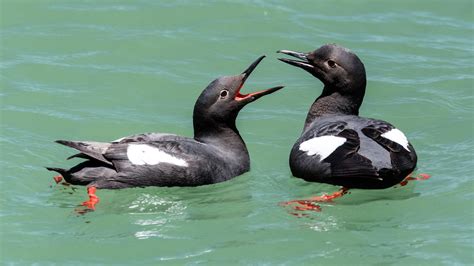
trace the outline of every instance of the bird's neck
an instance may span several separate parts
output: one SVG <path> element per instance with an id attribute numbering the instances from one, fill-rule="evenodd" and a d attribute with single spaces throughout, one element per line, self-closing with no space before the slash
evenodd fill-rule
<path id="1" fill-rule="evenodd" d="M 314 102 L 308 112 L 305 123 L 304 131 L 319 117 L 329 115 L 359 115 L 359 109 L 362 103 L 364 94 L 355 97 L 354 95 L 345 95 L 331 89 L 325 86 L 322 93 Z"/>
<path id="2" fill-rule="evenodd" d="M 194 139 L 198 141 L 215 147 L 219 150 L 230 156 L 244 166 L 249 166 L 249 156 L 247 148 L 235 125 L 235 120 L 227 121 L 224 123 L 220 123 L 203 118 L 194 116 Z"/>

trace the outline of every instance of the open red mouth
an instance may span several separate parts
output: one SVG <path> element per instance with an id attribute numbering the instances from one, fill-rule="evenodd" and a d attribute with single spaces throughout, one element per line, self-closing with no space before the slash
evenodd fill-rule
<path id="1" fill-rule="evenodd" d="M 280 86 L 268 89 L 255 92 L 246 94 L 241 94 L 240 91 L 243 86 L 244 83 L 241 83 L 243 84 L 239 87 L 237 92 L 234 98 L 236 101 L 240 101 L 251 98 L 252 97 L 259 97 L 273 92 L 279 89 L 283 88 L 283 86 Z M 270 91 L 272 92 L 269 92 Z"/>
<path id="2" fill-rule="evenodd" d="M 242 82 L 237 90 L 237 91 L 234 97 L 234 100 L 239 101 L 247 100 L 248 99 L 253 100 L 265 95 L 272 93 L 282 88 L 283 88 L 283 86 L 279 86 L 251 93 L 245 94 L 241 94 L 240 91 L 242 88 L 246 80 L 259 63 L 262 61 L 265 56 L 261 56 L 254 62 L 242 73 L 243 77 Z"/>

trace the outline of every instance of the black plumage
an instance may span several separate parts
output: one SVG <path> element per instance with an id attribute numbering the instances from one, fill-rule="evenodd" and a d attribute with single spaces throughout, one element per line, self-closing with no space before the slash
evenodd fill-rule
<path id="1" fill-rule="evenodd" d="M 283 50 L 278 51 L 297 58 L 300 60 L 281 58 L 280 60 L 291 65 L 304 69 L 324 83 L 323 93 L 316 99 L 309 110 L 301 137 L 295 142 L 290 155 L 290 167 L 293 175 L 308 181 L 326 183 L 342 186 L 348 188 L 381 189 L 390 187 L 403 181 L 416 167 L 417 157 L 415 150 L 402 133 L 392 125 L 385 121 L 357 116 L 364 97 L 366 86 L 366 75 L 364 65 L 356 55 L 344 47 L 331 44 L 325 45 L 310 53 L 305 53 Z M 310 145 L 310 141 L 325 136 L 334 136 L 333 151 L 325 158 L 319 154 L 327 150 L 331 143 L 319 143 L 319 147 Z M 309 145 L 315 154 L 310 154 L 305 145 Z"/>
<path id="2" fill-rule="evenodd" d="M 120 139 L 112 142 L 70 141 L 60 140 L 56 142 L 78 150 L 80 153 L 69 158 L 85 158 L 86 160 L 67 170 L 59 168 L 47 168 L 61 174 L 68 183 L 98 188 L 111 189 L 148 186 L 196 186 L 216 183 L 228 180 L 249 170 L 250 166 L 249 155 L 245 144 L 236 128 L 235 121 L 240 110 L 247 104 L 263 96 L 274 92 L 282 88 L 281 86 L 247 94 L 241 94 L 240 91 L 245 81 L 264 57 L 263 55 L 253 63 L 240 75 L 221 77 L 211 82 L 198 98 L 193 112 L 194 130 L 194 138 L 184 137 L 171 134 L 155 133 L 138 134 Z"/>

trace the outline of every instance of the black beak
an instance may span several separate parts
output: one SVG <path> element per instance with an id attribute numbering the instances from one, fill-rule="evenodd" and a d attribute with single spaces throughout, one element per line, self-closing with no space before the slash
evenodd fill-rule
<path id="1" fill-rule="evenodd" d="M 311 72 L 314 68 L 314 66 L 310 64 L 309 60 L 308 59 L 308 54 L 306 53 L 297 52 L 288 50 L 280 50 L 276 53 L 280 53 L 295 57 L 296 58 L 301 59 L 299 60 L 290 59 L 282 58 L 277 58 L 281 61 L 286 63 L 303 69 Z"/>
<path id="2" fill-rule="evenodd" d="M 257 66 L 266 56 L 264 54 L 257 59 L 244 71 L 242 73 L 244 76 L 243 80 L 245 83 L 245 80 L 249 77 L 252 72 Z"/>
<path id="3" fill-rule="evenodd" d="M 239 88 L 238 88 L 234 98 L 236 101 L 243 102 L 247 103 L 255 100 L 265 95 L 267 95 L 277 91 L 283 88 L 285 86 L 279 86 L 247 94 L 241 94 L 240 91 L 243 86 L 243 85 L 246 80 L 257 66 L 265 57 L 265 55 L 262 55 L 251 64 L 242 74 L 243 75 L 242 82 Z"/>

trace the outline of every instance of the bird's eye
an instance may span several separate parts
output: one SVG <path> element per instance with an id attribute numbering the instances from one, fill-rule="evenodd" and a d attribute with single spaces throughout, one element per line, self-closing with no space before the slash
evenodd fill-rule
<path id="1" fill-rule="evenodd" d="M 335 68 L 336 67 L 336 63 L 332 60 L 328 60 L 327 63 L 331 68 Z"/>
<path id="2" fill-rule="evenodd" d="M 220 97 L 223 98 L 227 97 L 228 93 L 228 91 L 226 90 L 222 90 L 220 93 Z"/>

